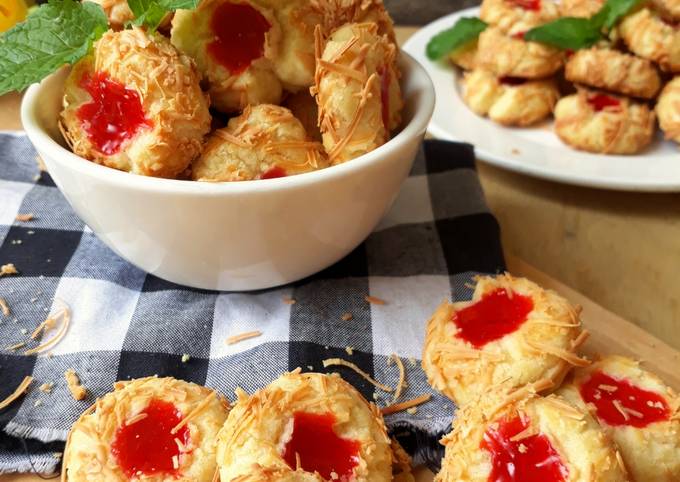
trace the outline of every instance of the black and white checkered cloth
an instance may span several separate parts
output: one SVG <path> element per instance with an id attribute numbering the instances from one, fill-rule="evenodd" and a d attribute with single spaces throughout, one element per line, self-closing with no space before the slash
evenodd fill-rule
<path id="1" fill-rule="evenodd" d="M 402 400 L 432 392 L 419 365 L 427 319 L 443 298 L 469 299 L 471 292 L 465 285 L 477 272 L 497 272 L 504 267 L 497 222 L 486 206 L 474 167 L 474 155 L 471 146 L 428 140 L 394 206 L 368 240 L 339 263 L 307 279 L 283 287 L 255 292 L 210 292 L 178 286 L 142 272 L 110 251 L 75 215 L 46 172 L 39 173 L 35 152 L 24 134 L 0 134 L 0 264 L 13 263 L 21 274 L 0 277 L 0 293 L 12 310 L 10 317 L 0 317 L 0 400 L 9 395 L 27 374 L 35 378 L 26 396 L 0 412 L 0 473 L 37 470 L 50 473 L 59 464 L 53 453 L 62 450 L 69 426 L 96 398 L 111 390 L 113 381 L 151 375 L 172 376 L 212 387 L 230 397 L 237 385 L 250 392 L 264 386 L 284 372 L 298 367 L 321 372 L 337 370 L 369 400 L 374 398 L 375 388 L 350 370 L 336 367 L 323 368 L 322 360 L 333 356 L 348 359 L 383 383 L 395 386 L 399 369 L 387 359 L 394 352 L 405 361 L 408 385 Z M 389 427 L 418 461 L 436 465 L 441 456 L 437 440 L 448 428 L 456 407 L 436 392 L 431 401 L 418 407 L 416 414 L 401 412 L 385 417 Z M 9 351 L 4 348 L 25 340 L 61 299 L 73 310 L 69 332 L 48 356 L 24 356 L 21 350 Z M 71 399 L 63 374 L 67 368 L 74 368 L 91 395 L 80 403 Z M 259 329 L 263 335 L 231 346 L 224 342 L 228 336 Z M 18 213 L 33 213 L 36 219 L 26 222 L 14 221 Z M 391 403 L 391 394 L 377 392 L 380 406 Z M 385 305 L 369 304 L 364 299 L 370 295 L 387 301 Z M 40 383 L 55 383 L 51 394 L 37 390 Z M 282 302 L 287 296 L 297 301 L 293 305 Z M 342 320 L 344 312 L 352 314 L 352 320 Z"/>

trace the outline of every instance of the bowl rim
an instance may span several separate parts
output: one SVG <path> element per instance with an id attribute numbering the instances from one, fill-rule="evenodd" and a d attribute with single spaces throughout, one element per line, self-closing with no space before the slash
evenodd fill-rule
<path id="1" fill-rule="evenodd" d="M 385 158 L 390 151 L 396 151 L 405 147 L 414 137 L 425 133 L 434 109 L 435 97 L 434 87 L 429 75 L 416 59 L 402 50 L 399 55 L 404 75 L 417 79 L 417 87 L 414 91 L 418 96 L 413 116 L 397 135 L 381 146 L 348 162 L 314 171 L 278 178 L 229 182 L 206 182 L 161 178 L 138 175 L 97 164 L 75 154 L 51 137 L 38 121 L 38 101 L 47 85 L 44 81 L 30 86 L 25 93 L 21 105 L 21 119 L 24 130 L 38 152 L 44 152 L 56 162 L 63 164 L 67 169 L 102 180 L 110 184 L 122 185 L 126 188 L 165 192 L 170 191 L 180 194 L 218 195 L 222 194 L 251 192 L 255 191 L 292 189 L 331 180 L 354 173 Z"/>

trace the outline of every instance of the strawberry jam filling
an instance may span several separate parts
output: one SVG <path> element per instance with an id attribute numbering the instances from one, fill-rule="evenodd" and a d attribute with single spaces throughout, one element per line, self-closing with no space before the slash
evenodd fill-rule
<path id="1" fill-rule="evenodd" d="M 608 107 L 616 107 L 620 106 L 620 101 L 617 99 L 612 97 L 605 94 L 598 93 L 587 98 L 588 103 L 592 106 L 595 111 L 598 112 Z"/>
<path id="2" fill-rule="evenodd" d="M 136 476 L 150 476 L 163 473 L 173 476 L 178 474 L 178 463 L 180 452 L 176 438 L 185 447 L 189 441 L 189 430 L 186 425 L 173 434 L 172 430 L 182 419 L 182 415 L 173 404 L 154 398 L 149 404 L 139 415 L 146 415 L 131 424 L 121 426 L 117 431 L 111 449 L 120 467 L 129 478 Z"/>
<path id="3" fill-rule="evenodd" d="M 118 152 L 125 141 L 134 137 L 139 131 L 152 126 L 151 121 L 146 118 L 139 95 L 136 91 L 127 88 L 122 84 L 111 79 L 103 72 L 99 72 L 93 75 L 84 75 L 79 85 L 91 96 L 91 101 L 80 106 L 77 113 L 83 129 L 96 150 L 106 155 L 112 155 Z"/>
<path id="4" fill-rule="evenodd" d="M 514 39 L 524 40 L 524 37 L 526 33 L 526 31 L 519 31 L 521 32 L 517 32 L 511 35 L 511 37 L 516 38 Z"/>
<path id="5" fill-rule="evenodd" d="M 358 464 L 360 444 L 358 441 L 345 439 L 337 436 L 333 428 L 337 420 L 332 413 L 316 414 L 301 412 L 295 412 L 293 419 L 293 429 L 291 437 L 284 447 L 283 458 L 290 467 L 295 469 L 298 463 L 305 472 L 317 472 L 326 480 L 336 480 L 347 481 L 352 479 L 354 468 Z"/>
<path id="6" fill-rule="evenodd" d="M 535 11 L 539 11 L 541 8 L 541 0 L 507 0 L 513 5 L 519 7 L 525 10 Z"/>
<path id="7" fill-rule="evenodd" d="M 615 378 L 599 371 L 593 374 L 589 380 L 580 387 L 580 394 L 584 401 L 595 406 L 598 419 L 612 426 L 631 426 L 639 428 L 645 427 L 652 423 L 668 420 L 671 413 L 670 408 L 666 400 L 658 394 L 635 386 L 627 380 Z"/>
<path id="8" fill-rule="evenodd" d="M 564 482 L 568 479 L 569 471 L 547 437 L 539 433 L 526 437 L 518 435 L 529 427 L 529 422 L 518 416 L 512 419 L 500 421 L 487 428 L 480 446 L 490 454 L 492 468 L 487 482 Z"/>
<path id="9" fill-rule="evenodd" d="M 248 68 L 253 61 L 263 56 L 264 52 L 265 35 L 271 27 L 270 23 L 260 12 L 250 5 L 245 3 L 235 3 L 225 2 L 218 7 L 213 14 L 210 25 L 211 29 L 215 36 L 215 40 L 208 44 L 207 49 L 210 55 L 233 75 L 240 74 Z"/>
<path id="10" fill-rule="evenodd" d="M 527 79 L 517 77 L 505 76 L 507 77 L 502 77 L 499 79 L 502 84 L 514 86 L 521 85 L 527 82 Z"/>
<path id="11" fill-rule="evenodd" d="M 261 173 L 260 179 L 270 179 L 284 177 L 287 175 L 286 171 L 282 168 L 278 166 L 273 166 L 262 174 Z"/>
<path id="12" fill-rule="evenodd" d="M 453 314 L 452 320 L 458 327 L 457 337 L 467 341 L 475 347 L 480 348 L 490 342 L 501 338 L 516 331 L 526 320 L 528 315 L 533 309 L 533 303 L 532 298 L 515 293 L 510 296 L 505 289 L 500 288 L 488 293 L 484 294 L 479 301 Z"/>

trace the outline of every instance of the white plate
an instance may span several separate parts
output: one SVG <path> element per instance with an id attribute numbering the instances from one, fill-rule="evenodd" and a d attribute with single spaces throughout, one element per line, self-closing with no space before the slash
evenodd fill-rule
<path id="1" fill-rule="evenodd" d="M 428 59 L 425 54 L 426 45 L 433 35 L 451 26 L 461 17 L 477 16 L 480 8 L 474 7 L 445 16 L 418 30 L 402 47 L 423 65 L 433 80 L 437 98 L 433 117 L 428 127 L 428 132 L 438 138 L 468 142 L 474 145 L 479 159 L 498 166 L 529 175 L 579 185 L 624 190 L 649 191 L 680 191 L 680 151 L 675 143 L 664 141 L 660 130 L 652 144 L 641 155 L 629 156 L 591 154 L 574 150 L 562 143 L 552 130 L 552 120 L 531 128 L 509 128 L 501 126 L 475 114 L 465 106 L 460 94 L 460 71 L 446 61 L 434 62 Z"/>

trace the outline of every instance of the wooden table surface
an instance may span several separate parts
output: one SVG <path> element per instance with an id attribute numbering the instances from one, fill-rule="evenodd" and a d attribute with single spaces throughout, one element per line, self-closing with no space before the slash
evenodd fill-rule
<path id="1" fill-rule="evenodd" d="M 555 289 L 573 302 L 583 306 L 583 319 L 592 336 L 584 348 L 588 354 L 619 353 L 639 358 L 675 388 L 680 390 L 680 353 L 674 349 L 680 347 L 680 294 L 676 284 L 676 266 L 680 259 L 680 194 L 647 194 L 615 192 L 574 187 L 526 177 L 479 163 L 479 172 L 489 205 L 500 221 L 509 270 L 517 275 L 527 276 L 545 287 Z M 19 114 L 20 95 L 0 96 L 0 130 L 20 129 Z M 0 476 L 0 482 L 36 482 L 42 479 L 32 475 Z M 414 29 L 400 26 L 396 32 L 401 41 L 411 35 Z M 418 482 L 431 480 L 432 474 L 420 468 Z"/>

